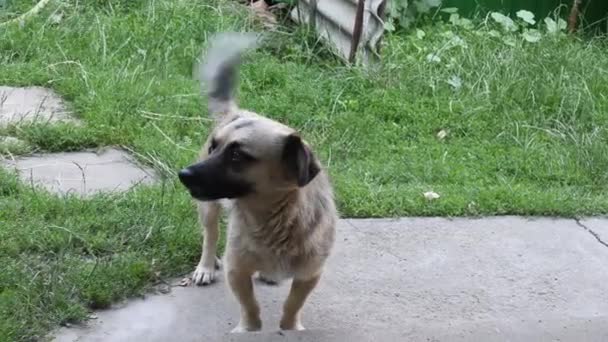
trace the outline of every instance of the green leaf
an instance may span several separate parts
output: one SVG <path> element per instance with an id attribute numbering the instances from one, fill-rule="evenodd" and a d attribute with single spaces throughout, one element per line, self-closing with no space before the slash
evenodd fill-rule
<path id="1" fill-rule="evenodd" d="M 456 26 L 459 26 L 464 28 L 469 29 L 473 27 L 472 21 L 469 19 L 465 18 L 461 18 L 459 14 L 457 13 L 452 13 L 449 18 L 450 23 Z"/>
<path id="2" fill-rule="evenodd" d="M 473 24 L 472 20 L 465 18 L 461 18 L 459 22 L 459 26 L 460 26 L 467 29 L 471 29 L 473 28 Z"/>
<path id="3" fill-rule="evenodd" d="M 391 32 L 395 31 L 396 28 L 395 27 L 392 20 L 388 21 L 385 21 L 384 24 L 384 29 L 389 32 Z"/>
<path id="4" fill-rule="evenodd" d="M 460 15 L 457 13 L 452 13 L 449 18 L 449 22 L 453 24 L 454 25 L 458 25 L 460 19 Z"/>
<path id="5" fill-rule="evenodd" d="M 510 32 L 516 31 L 518 27 L 517 26 L 515 22 L 510 18 L 498 12 L 491 12 L 491 17 L 498 23 L 507 31 L 512 31 Z"/>
<path id="6" fill-rule="evenodd" d="M 431 7 L 437 7 L 441 5 L 442 1 L 443 0 L 423 0 Z"/>
<path id="7" fill-rule="evenodd" d="M 443 8 L 439 11 L 446 13 L 450 13 L 451 14 L 456 13 L 458 12 L 458 8 L 454 7 L 446 7 L 448 8 Z"/>
<path id="8" fill-rule="evenodd" d="M 408 9 L 410 4 L 409 1 L 405 0 L 400 0 L 402 1 L 396 0 L 394 1 L 397 3 L 396 8 L 397 8 L 404 11 Z"/>
<path id="9" fill-rule="evenodd" d="M 512 47 L 516 47 L 517 45 L 517 43 L 514 37 L 510 36 L 507 36 L 503 37 L 503 42 L 507 45 Z"/>
<path id="10" fill-rule="evenodd" d="M 551 18 L 548 17 L 544 19 L 544 20 L 547 30 L 548 33 L 554 33 L 558 32 L 557 25 L 555 21 Z"/>
<path id="11" fill-rule="evenodd" d="M 427 13 L 430 11 L 431 7 L 427 2 L 423 0 L 424 1 L 417 1 L 414 3 L 415 5 L 416 10 L 420 13 Z"/>
<path id="12" fill-rule="evenodd" d="M 521 10 L 516 13 L 517 17 L 521 18 L 523 21 L 531 25 L 535 25 L 536 23 L 535 18 L 534 20 L 534 15 L 532 12 L 525 10 Z"/>
<path id="13" fill-rule="evenodd" d="M 523 38 L 528 42 L 532 43 L 536 43 L 540 41 L 542 37 L 542 36 L 541 32 L 535 29 L 531 29 L 529 30 L 525 30 L 522 34 Z"/>
<path id="14" fill-rule="evenodd" d="M 548 33 L 553 34 L 559 33 L 567 28 L 567 23 L 563 19 L 559 18 L 557 22 L 553 19 L 549 17 L 548 17 L 544 19 L 544 20 L 547 30 Z"/>
<path id="15" fill-rule="evenodd" d="M 497 37 L 501 37 L 501 33 L 495 30 L 490 30 L 489 32 L 488 30 L 488 35 L 492 37 L 499 38 Z"/>

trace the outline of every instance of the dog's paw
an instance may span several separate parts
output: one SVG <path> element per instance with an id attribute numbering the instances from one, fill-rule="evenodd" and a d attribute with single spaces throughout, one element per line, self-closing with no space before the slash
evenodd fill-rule
<path id="1" fill-rule="evenodd" d="M 239 325 L 230 331 L 232 332 L 230 333 L 243 333 L 255 331 L 259 331 L 261 329 L 253 329 L 243 326 Z"/>
<path id="2" fill-rule="evenodd" d="M 241 321 L 234 329 L 232 329 L 231 333 L 243 333 L 247 332 L 260 331 L 262 327 L 262 325 L 261 320 L 257 319 L 252 322 L 246 323 L 245 323 Z"/>
<path id="3" fill-rule="evenodd" d="M 214 282 L 216 278 L 216 270 L 219 270 L 221 267 L 221 260 L 216 257 L 215 260 L 214 267 L 206 267 L 201 264 L 198 265 L 192 275 L 192 283 L 196 285 L 204 285 L 202 286 L 208 285 Z"/>
<path id="4" fill-rule="evenodd" d="M 198 285 L 204 285 L 202 286 L 208 285 L 215 281 L 216 275 L 216 270 L 213 268 L 209 268 L 198 265 L 192 275 L 192 280 L 193 284 Z"/>
<path id="5" fill-rule="evenodd" d="M 302 324 L 298 321 L 287 321 L 283 320 L 280 324 L 280 329 L 283 330 L 288 330 L 301 331 L 306 330 Z"/>

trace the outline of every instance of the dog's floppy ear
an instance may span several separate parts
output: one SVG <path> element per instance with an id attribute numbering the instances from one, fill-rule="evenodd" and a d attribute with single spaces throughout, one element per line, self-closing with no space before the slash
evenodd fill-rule
<path id="1" fill-rule="evenodd" d="M 309 148 L 302 140 L 300 136 L 294 133 L 286 137 L 282 156 L 283 162 L 287 169 L 289 175 L 297 180 L 298 186 L 302 187 L 308 184 L 320 172 L 320 167 Z"/>

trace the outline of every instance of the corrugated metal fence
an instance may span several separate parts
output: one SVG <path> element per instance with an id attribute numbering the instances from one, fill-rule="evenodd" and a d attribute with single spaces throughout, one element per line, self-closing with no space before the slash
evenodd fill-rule
<path id="1" fill-rule="evenodd" d="M 379 57 L 378 47 L 384 31 L 383 20 L 385 4 L 387 0 L 299 0 L 296 8 L 292 11 L 291 16 L 294 20 L 313 26 L 319 35 L 332 43 L 338 55 L 352 63 L 358 56 L 365 65 Z"/>

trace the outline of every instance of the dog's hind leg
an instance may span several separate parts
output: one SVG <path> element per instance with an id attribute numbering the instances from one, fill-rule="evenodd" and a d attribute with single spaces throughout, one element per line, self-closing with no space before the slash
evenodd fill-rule
<path id="1" fill-rule="evenodd" d="M 279 325 L 282 330 L 305 330 L 300 321 L 300 311 L 309 295 L 316 286 L 320 278 L 320 275 L 316 275 L 307 279 L 302 279 L 294 278 L 292 282 L 291 289 L 283 307 L 283 315 Z"/>
<path id="2" fill-rule="evenodd" d="M 212 283 L 215 279 L 215 272 L 220 266 L 220 261 L 217 255 L 217 244 L 219 236 L 219 222 L 221 211 L 221 206 L 219 202 L 198 202 L 199 219 L 204 231 L 203 235 L 202 252 L 200 260 L 192 276 L 193 283 L 197 285 L 207 285 Z"/>

